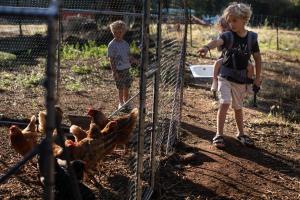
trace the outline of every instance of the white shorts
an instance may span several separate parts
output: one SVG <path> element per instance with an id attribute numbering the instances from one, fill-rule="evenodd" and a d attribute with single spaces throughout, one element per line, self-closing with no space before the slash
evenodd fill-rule
<path id="1" fill-rule="evenodd" d="M 241 84 L 229 81 L 227 79 L 220 77 L 218 77 L 218 86 L 219 98 L 220 104 L 229 104 L 231 103 L 233 109 L 237 110 L 242 109 L 243 105 L 243 100 L 247 94 L 247 85 L 245 84 Z"/>

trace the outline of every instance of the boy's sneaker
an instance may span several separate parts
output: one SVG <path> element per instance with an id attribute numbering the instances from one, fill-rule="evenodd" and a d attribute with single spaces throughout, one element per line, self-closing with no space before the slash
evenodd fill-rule
<path id="1" fill-rule="evenodd" d="M 217 80 L 213 80 L 211 88 L 211 91 L 216 92 L 218 88 L 218 81 Z"/>

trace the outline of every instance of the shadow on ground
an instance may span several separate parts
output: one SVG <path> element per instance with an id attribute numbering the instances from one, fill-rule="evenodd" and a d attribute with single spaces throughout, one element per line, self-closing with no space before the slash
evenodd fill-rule
<path id="1" fill-rule="evenodd" d="M 183 143 L 179 143 L 177 147 L 178 151 L 174 154 L 162 162 L 157 182 L 158 187 L 157 187 L 152 199 L 155 200 L 174 199 L 178 200 L 195 199 L 207 199 L 222 200 L 226 200 L 233 199 L 218 195 L 216 192 L 204 186 L 205 185 L 198 184 L 190 180 L 185 178 L 182 174 L 182 167 L 189 165 L 196 166 L 194 167 L 200 166 L 205 162 L 215 162 L 215 160 L 208 156 L 202 153 L 196 148 L 187 145 Z M 185 156 L 190 155 L 192 156 Z"/>
<path id="2" fill-rule="evenodd" d="M 281 173 L 283 173 L 291 177 L 295 177 L 299 178 L 300 174 L 296 172 L 292 165 L 297 161 L 290 160 L 274 154 L 263 149 L 259 148 L 251 148 L 245 147 L 238 142 L 235 138 L 231 137 L 225 136 L 225 140 L 226 146 L 223 150 L 233 156 L 241 158 L 246 159 L 257 164 Z M 199 138 L 204 140 L 211 141 L 215 134 L 213 131 L 198 127 L 182 122 L 182 129 L 183 133 L 188 133 L 193 135 Z M 213 154 L 213 152 L 207 152 Z M 240 165 L 237 162 L 236 164 Z"/>

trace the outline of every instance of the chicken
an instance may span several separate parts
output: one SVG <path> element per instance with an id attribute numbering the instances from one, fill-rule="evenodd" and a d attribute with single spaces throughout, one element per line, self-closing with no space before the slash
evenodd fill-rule
<path id="1" fill-rule="evenodd" d="M 125 153 L 127 152 L 128 144 L 128 143 L 130 139 L 134 128 L 137 120 L 138 113 L 138 109 L 136 108 L 134 108 L 128 115 L 120 117 L 117 119 L 115 119 L 115 120 L 117 124 L 117 130 L 114 131 L 118 134 L 116 144 L 121 145 L 126 145 L 125 152 Z"/>
<path id="2" fill-rule="evenodd" d="M 76 125 L 72 125 L 70 128 L 70 133 L 74 135 L 75 137 L 75 141 L 78 142 L 79 142 L 85 138 L 87 138 L 87 137 L 95 139 L 101 136 L 100 131 L 100 130 L 96 124 L 92 122 L 91 121 L 90 127 L 88 131 L 83 130 L 82 128 Z"/>
<path id="3" fill-rule="evenodd" d="M 38 131 L 41 133 L 45 133 L 46 125 L 46 111 L 40 111 L 38 115 L 38 122 L 39 120 Z"/>
<path id="4" fill-rule="evenodd" d="M 82 160 L 86 162 L 86 168 L 89 169 L 94 168 L 99 161 L 103 159 L 106 154 L 110 151 L 111 151 L 110 146 L 116 146 L 113 144 L 108 147 L 106 147 L 106 143 L 109 142 L 115 142 L 115 138 L 111 141 L 105 141 L 105 137 L 102 136 L 98 127 L 95 123 L 91 123 L 88 136 L 78 142 L 74 142 L 70 140 L 65 140 L 65 145 L 68 149 L 70 153 L 72 161 L 73 160 Z M 107 130 L 106 134 L 117 137 L 117 136 L 108 131 L 113 131 L 114 129 L 110 128 L 112 129 Z M 63 159 L 63 154 L 61 153 L 54 152 L 57 156 L 58 157 Z"/>
<path id="5" fill-rule="evenodd" d="M 96 139 L 101 137 L 102 135 L 101 136 L 101 131 L 98 126 L 99 125 L 94 124 L 96 123 L 91 123 L 90 126 L 90 128 L 87 132 L 87 138 L 89 138 Z"/>
<path id="6" fill-rule="evenodd" d="M 23 156 L 24 156 L 34 148 L 37 144 L 37 133 L 35 124 L 36 120 L 36 118 L 33 114 L 29 123 L 26 128 L 22 130 L 16 126 L 14 125 L 12 125 L 9 129 L 9 137 L 10 143 L 13 149 L 15 149 L 15 151 Z"/>
<path id="7" fill-rule="evenodd" d="M 90 108 L 87 115 L 91 117 L 91 122 L 97 124 L 101 131 L 104 128 L 109 121 L 107 117 L 106 117 L 102 111 L 98 110 L 97 110 Z"/>
<path id="8" fill-rule="evenodd" d="M 83 139 L 87 137 L 87 131 L 84 130 L 80 127 L 76 125 L 72 125 L 70 128 L 70 133 L 74 135 L 75 136 L 75 140 L 76 142 L 80 142 Z"/>
<path id="9" fill-rule="evenodd" d="M 107 124 L 100 132 L 98 127 L 95 123 L 91 123 L 90 128 L 87 134 L 87 137 L 77 142 L 74 142 L 70 140 L 65 140 L 65 145 L 68 149 L 70 153 L 72 160 L 81 160 L 85 161 L 87 165 L 87 169 L 95 167 L 97 163 L 104 158 L 104 156 L 112 152 L 117 144 L 127 144 L 129 140 L 137 119 L 138 109 L 133 109 L 130 114 L 118 118 L 107 123 Z M 60 155 L 57 156 L 60 157 Z"/>
<path id="10" fill-rule="evenodd" d="M 38 129 L 39 132 L 41 133 L 45 133 L 46 127 L 46 115 L 47 115 L 46 111 L 40 111 L 38 115 L 39 124 Z M 60 125 L 62 121 L 63 117 L 63 113 L 62 109 L 58 106 L 56 104 L 55 109 L 55 114 L 56 124 Z"/>

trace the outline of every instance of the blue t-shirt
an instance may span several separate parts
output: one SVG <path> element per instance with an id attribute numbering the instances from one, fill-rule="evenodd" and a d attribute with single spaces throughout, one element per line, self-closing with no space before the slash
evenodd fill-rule
<path id="1" fill-rule="evenodd" d="M 129 44 L 125 41 L 124 40 L 118 41 L 115 39 L 113 39 L 108 45 L 108 57 L 112 58 L 116 66 L 117 71 L 118 70 L 122 70 L 130 68 L 129 53 L 130 51 Z"/>

